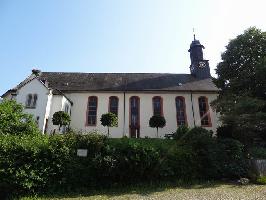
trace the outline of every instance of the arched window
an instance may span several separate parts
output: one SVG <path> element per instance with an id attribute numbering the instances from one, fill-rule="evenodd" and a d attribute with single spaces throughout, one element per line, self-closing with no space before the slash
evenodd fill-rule
<path id="1" fill-rule="evenodd" d="M 153 115 L 158 115 L 163 116 L 163 101 L 161 97 L 159 96 L 155 96 L 155 98 L 154 96 L 152 100 L 153 104 Z"/>
<path id="2" fill-rule="evenodd" d="M 87 115 L 87 124 L 88 126 L 92 126 L 96 125 L 97 119 L 97 112 L 98 100 L 96 96 L 92 96 L 88 98 L 88 106 L 87 110 L 88 108 Z"/>
<path id="3" fill-rule="evenodd" d="M 130 120 L 129 118 L 130 125 L 129 123 L 130 129 L 130 137 L 137 138 L 141 137 L 140 136 L 139 130 L 140 126 L 139 124 L 140 122 L 140 106 L 139 108 L 140 101 L 139 97 L 135 96 L 132 96 L 130 99 Z"/>
<path id="4" fill-rule="evenodd" d="M 28 94 L 27 96 L 26 103 L 26 107 L 29 108 L 31 107 L 32 98 L 32 94 Z"/>
<path id="5" fill-rule="evenodd" d="M 204 126 L 211 126 L 211 122 L 209 112 L 208 100 L 207 97 L 199 97 L 198 101 L 199 103 L 199 109 L 201 121 L 201 125 Z"/>
<path id="6" fill-rule="evenodd" d="M 36 108 L 36 105 L 38 97 L 37 94 L 28 94 L 26 100 L 26 108 Z"/>
<path id="7" fill-rule="evenodd" d="M 65 104 L 64 108 L 64 112 L 69 114 L 69 105 L 67 104 Z"/>
<path id="8" fill-rule="evenodd" d="M 33 96 L 33 100 L 32 107 L 35 108 L 36 106 L 37 101 L 38 97 L 37 94 L 34 94 Z"/>
<path id="9" fill-rule="evenodd" d="M 116 114 L 118 117 L 118 104 L 119 100 L 118 97 L 114 96 L 110 96 L 112 97 L 109 97 L 109 112 Z"/>
<path id="10" fill-rule="evenodd" d="M 179 97 L 176 97 L 175 101 L 176 105 L 176 114 L 177 124 L 178 126 L 185 125 L 187 124 L 186 113 L 185 98 L 181 96 L 177 96 Z"/>

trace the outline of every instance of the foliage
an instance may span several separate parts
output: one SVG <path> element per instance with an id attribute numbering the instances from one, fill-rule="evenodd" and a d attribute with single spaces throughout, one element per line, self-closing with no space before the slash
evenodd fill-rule
<path id="1" fill-rule="evenodd" d="M 185 142 L 186 143 L 191 144 L 193 145 L 194 143 L 200 146 L 201 145 L 205 145 L 209 143 L 211 142 L 209 141 L 213 141 L 212 134 L 212 132 L 205 129 L 201 127 L 195 127 L 191 129 L 183 136 L 181 141 Z"/>
<path id="2" fill-rule="evenodd" d="M 12 100 L 2 100 L 4 101 L 0 103 L 0 132 L 1 134 L 22 135 L 26 134 L 35 135 L 39 133 L 38 127 L 37 127 L 36 123 L 31 115 L 24 113 L 23 112 L 23 106 L 20 104 L 16 103 L 16 101 Z"/>
<path id="3" fill-rule="evenodd" d="M 233 137 L 237 138 L 245 144 L 248 145 L 253 138 L 262 134 L 265 134 L 266 130 L 266 78 L 266 33 L 256 28 L 248 28 L 245 32 L 229 42 L 224 53 L 222 55 L 222 61 L 217 66 L 216 72 L 218 76 L 214 81 L 217 87 L 221 89 L 217 100 L 212 103 L 213 107 L 221 114 L 221 118 L 224 125 L 232 125 L 233 129 Z"/>
<path id="4" fill-rule="evenodd" d="M 243 144 L 236 140 L 232 139 L 219 139 L 217 142 L 216 150 L 217 150 L 216 156 L 217 164 L 217 173 L 219 177 L 230 178 L 230 179 L 235 178 L 239 178 L 248 176 L 247 175 L 248 169 L 248 165 L 244 156 L 244 148 Z"/>
<path id="5" fill-rule="evenodd" d="M 74 133 L 61 135 L 48 135 L 26 136 L 0 135 L 0 191 L 12 193 L 21 193 L 26 192 L 37 193 L 41 193 L 53 190 L 60 191 L 73 191 L 84 188 L 105 188 L 111 185 L 123 185 L 127 184 L 179 179 L 187 181 L 198 179 L 215 179 L 223 177 L 235 178 L 244 174 L 244 170 L 242 150 L 237 141 L 233 140 L 217 140 L 209 136 L 209 132 L 200 128 L 194 128 L 187 132 L 185 137 L 178 141 L 166 139 L 142 139 L 124 138 L 116 139 L 93 133 L 89 133 L 84 135 Z M 87 157 L 81 157 L 77 156 L 77 149 L 87 149 Z"/>
<path id="6" fill-rule="evenodd" d="M 264 185 L 266 185 L 266 176 L 262 176 L 262 177 L 257 178 L 256 182 L 259 184 Z"/>
<path id="7" fill-rule="evenodd" d="M 253 158 L 262 159 L 266 159 L 266 148 L 260 147 L 252 147 L 249 151 L 251 157 Z"/>
<path id="8" fill-rule="evenodd" d="M 58 111 L 54 113 L 53 116 L 52 120 L 53 124 L 54 125 L 58 125 L 59 127 L 59 132 L 61 128 L 61 127 L 65 125 L 68 125 L 69 124 L 71 120 L 69 114 L 63 111 Z"/>
<path id="9" fill-rule="evenodd" d="M 204 178 L 209 177 L 213 178 L 217 176 L 216 151 L 216 145 L 215 140 L 212 136 L 211 132 L 203 128 L 199 127 L 195 127 L 191 129 L 181 138 L 180 142 L 192 148 L 192 152 L 196 155 L 194 156 L 195 162 L 195 167 L 197 170 L 199 179 L 200 178 Z"/>
<path id="10" fill-rule="evenodd" d="M 231 139 L 217 139 L 212 137 L 212 132 L 200 127 L 195 127 L 190 130 L 184 135 L 180 141 L 185 145 L 191 146 L 192 151 L 195 155 L 195 167 L 197 170 L 199 178 L 219 178 L 223 177 L 230 178 L 239 178 L 247 173 L 247 166 L 245 162 L 243 150 L 243 145 L 239 142 L 235 140 Z"/>
<path id="11" fill-rule="evenodd" d="M 112 127 L 117 126 L 118 124 L 118 119 L 116 115 L 116 114 L 109 112 L 110 113 L 102 114 L 102 115 L 100 120 L 102 125 L 105 126 L 107 126 L 108 128 L 108 137 L 109 135 L 109 127 Z"/>
<path id="12" fill-rule="evenodd" d="M 151 117 L 149 121 L 149 126 L 153 128 L 156 128 L 157 130 L 157 139 L 158 137 L 158 128 L 162 128 L 166 125 L 166 121 L 164 117 L 159 115 L 155 115 Z"/>
<path id="13" fill-rule="evenodd" d="M 31 192 L 41 191 L 50 186 L 56 184 L 60 185 L 62 181 L 62 174 L 64 170 L 64 164 L 68 162 L 68 153 L 69 149 L 64 146 L 63 141 L 59 137 L 49 138 L 43 135 L 31 136 L 7 136 L 1 136 L 0 145 L 0 149 L 1 153 L 0 158 L 0 177 L 1 181 L 0 186 L 0 190 L 4 188 L 4 190 L 11 193 L 15 191 L 19 193 L 27 191 L 33 191 Z"/>
<path id="14" fill-rule="evenodd" d="M 176 131 L 176 132 L 173 133 L 173 139 L 178 140 L 182 138 L 189 130 L 189 128 L 188 127 L 183 125 L 184 126 L 179 126 Z"/>
<path id="15" fill-rule="evenodd" d="M 233 132 L 232 134 L 233 128 L 233 126 L 231 125 L 223 125 L 217 128 L 217 137 L 220 138 L 233 138 Z"/>

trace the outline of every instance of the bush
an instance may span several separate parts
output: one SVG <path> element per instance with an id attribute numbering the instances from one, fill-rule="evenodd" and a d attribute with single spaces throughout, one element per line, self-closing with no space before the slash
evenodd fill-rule
<path id="1" fill-rule="evenodd" d="M 197 177 L 205 179 L 218 177 L 217 176 L 217 166 L 218 164 L 216 158 L 216 149 L 217 147 L 214 139 L 211 132 L 203 128 L 199 127 L 196 127 L 191 129 L 181 138 L 180 142 L 187 146 L 191 147 L 195 155 L 194 157 L 195 161 L 195 169 L 198 173 Z"/>
<path id="2" fill-rule="evenodd" d="M 193 128 L 180 141 L 161 139 L 135 139 L 129 138 L 111 139 L 99 134 L 91 133 L 86 135 L 74 134 L 57 135 L 47 136 L 43 135 L 33 136 L 24 136 L 0 135 L 0 190 L 8 192 L 18 193 L 29 192 L 44 192 L 54 190 L 63 190 L 72 191 L 79 190 L 83 188 L 97 188 L 108 187 L 111 185 L 120 185 L 143 182 L 159 181 L 165 179 L 180 179 L 188 181 L 199 179 L 210 179 L 224 177 L 232 177 L 241 176 L 244 172 L 244 168 L 242 152 L 242 146 L 237 142 L 233 140 L 217 140 L 211 137 L 209 132 L 204 129 L 198 128 Z M 88 149 L 87 157 L 77 157 L 77 149 Z"/>
<path id="3" fill-rule="evenodd" d="M 254 147 L 249 150 L 250 155 L 252 158 L 261 159 L 266 159 L 266 148 L 260 147 Z"/>
<path id="4" fill-rule="evenodd" d="M 257 178 L 256 182 L 259 184 L 264 185 L 266 185 L 266 176 L 262 176 L 262 177 Z"/>
<path id="5" fill-rule="evenodd" d="M 0 150 L 1 154 L 0 159 L 0 180 L 1 178 L 0 188 L 5 188 L 6 191 L 18 192 L 29 191 L 34 192 L 43 190 L 51 185 L 62 183 L 61 177 L 64 170 L 64 164 L 68 162 L 69 158 L 68 155 L 69 149 L 64 146 L 63 141 L 58 138 L 55 143 L 55 138 L 51 139 L 46 136 L 34 136 L 36 137 L 26 136 L 21 137 L 17 136 L 1 136 L 0 141 Z"/>
<path id="6" fill-rule="evenodd" d="M 53 124 L 54 125 L 58 125 L 59 129 L 60 132 L 61 127 L 64 126 L 69 125 L 69 124 L 71 120 L 70 115 L 67 113 L 63 111 L 58 111 L 54 113 L 53 116 L 52 120 Z"/>
<path id="7" fill-rule="evenodd" d="M 223 125 L 225 126 L 221 126 L 217 128 L 217 137 L 220 138 L 231 138 L 232 140 L 233 136 L 233 127 L 230 125 Z"/>
<path id="8" fill-rule="evenodd" d="M 118 118 L 116 114 L 110 112 L 108 113 L 102 114 L 101 119 L 100 118 L 101 123 L 103 126 L 107 126 L 108 128 L 108 134 L 107 134 L 109 137 L 109 127 L 113 127 L 118 125 Z"/>
<path id="9" fill-rule="evenodd" d="M 213 141 L 214 141 L 212 137 L 212 132 L 205 129 L 201 127 L 194 127 L 184 134 L 181 141 L 187 144 L 191 144 L 192 146 L 197 148 L 199 145 L 199 147 L 203 145 L 207 145 Z M 196 145 L 198 146 L 195 146 Z"/>
<path id="10" fill-rule="evenodd" d="M 158 128 L 162 128 L 165 127 L 166 123 L 166 121 L 164 117 L 164 116 L 159 115 L 156 115 L 152 116 L 149 120 L 149 125 L 151 128 L 155 128 L 157 129 L 157 133 L 156 135 L 158 139 Z"/>
<path id="11" fill-rule="evenodd" d="M 232 179 L 237 178 L 246 177 L 247 175 L 248 170 L 248 166 L 244 156 L 244 145 L 238 141 L 233 139 L 219 139 L 217 143 L 217 153 L 216 158 L 218 162 L 218 166 L 217 166 L 219 177 L 228 178 Z"/>
<path id="12" fill-rule="evenodd" d="M 23 112 L 23 106 L 20 104 L 16 103 L 16 101 L 12 100 L 2 100 L 4 101 L 0 103 L 0 134 L 22 135 L 33 135 L 40 134 L 40 132 L 32 116 Z"/>
<path id="13" fill-rule="evenodd" d="M 173 138 L 174 140 L 178 140 L 182 138 L 189 130 L 190 129 L 186 126 L 179 126 L 176 131 L 176 132 L 173 133 Z"/>
<path id="14" fill-rule="evenodd" d="M 198 172 L 198 178 L 228 178 L 232 179 L 241 177 L 246 175 L 247 171 L 247 166 L 245 161 L 243 149 L 243 145 L 239 142 L 235 140 L 231 139 L 217 139 L 213 137 L 211 132 L 207 130 L 200 127 L 195 127 L 189 131 L 182 137 L 181 142 L 185 145 L 190 146 L 195 155 L 195 167 Z"/>

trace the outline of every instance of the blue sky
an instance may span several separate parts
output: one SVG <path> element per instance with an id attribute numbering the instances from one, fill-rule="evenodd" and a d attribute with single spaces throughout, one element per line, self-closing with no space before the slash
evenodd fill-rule
<path id="1" fill-rule="evenodd" d="M 251 26 L 256 26 L 264 31 L 266 30 L 266 16 L 264 0 L 243 1 L 239 0 L 41 0 L 0 0 L 0 67 L 1 71 L 0 94 L 13 87 L 29 75 L 34 67 L 45 71 L 86 72 L 152 72 L 175 73 L 189 73 L 189 67 L 190 63 L 188 49 L 193 37 L 192 29 L 195 28 L 196 36 L 206 48 L 204 52 L 205 58 L 210 60 L 211 70 L 212 75 L 216 75 L 214 70 L 227 43 L 245 29 Z"/>

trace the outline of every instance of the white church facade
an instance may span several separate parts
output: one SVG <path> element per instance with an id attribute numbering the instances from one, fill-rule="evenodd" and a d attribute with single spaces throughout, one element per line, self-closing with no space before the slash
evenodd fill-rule
<path id="1" fill-rule="evenodd" d="M 164 135 L 174 132 L 179 125 L 188 125 L 189 127 L 200 126 L 215 132 L 219 122 L 216 112 L 210 108 L 210 103 L 218 96 L 218 90 L 211 80 L 210 71 L 208 60 L 204 60 L 202 49 L 204 48 L 199 41 L 194 39 L 191 44 L 189 49 L 191 61 L 190 69 L 191 73 L 187 74 L 147 73 L 78 73 L 44 72 L 35 70 L 31 75 L 14 88 L 7 91 L 2 97 L 9 99 L 14 99 L 25 106 L 25 112 L 32 114 L 35 118 L 41 131 L 48 134 L 58 131 L 58 127 L 53 125 L 52 120 L 53 114 L 58 111 L 64 111 L 70 114 L 71 118 L 70 127 L 77 131 L 84 132 L 88 132 L 96 130 L 107 134 L 107 128 L 102 126 L 100 121 L 101 115 L 108 112 L 112 112 L 116 114 L 118 118 L 118 126 L 110 128 L 110 137 L 156 137 L 156 130 L 149 127 L 149 119 L 154 115 L 162 115 L 166 120 L 166 126 L 159 130 L 159 137 L 164 137 Z"/>

